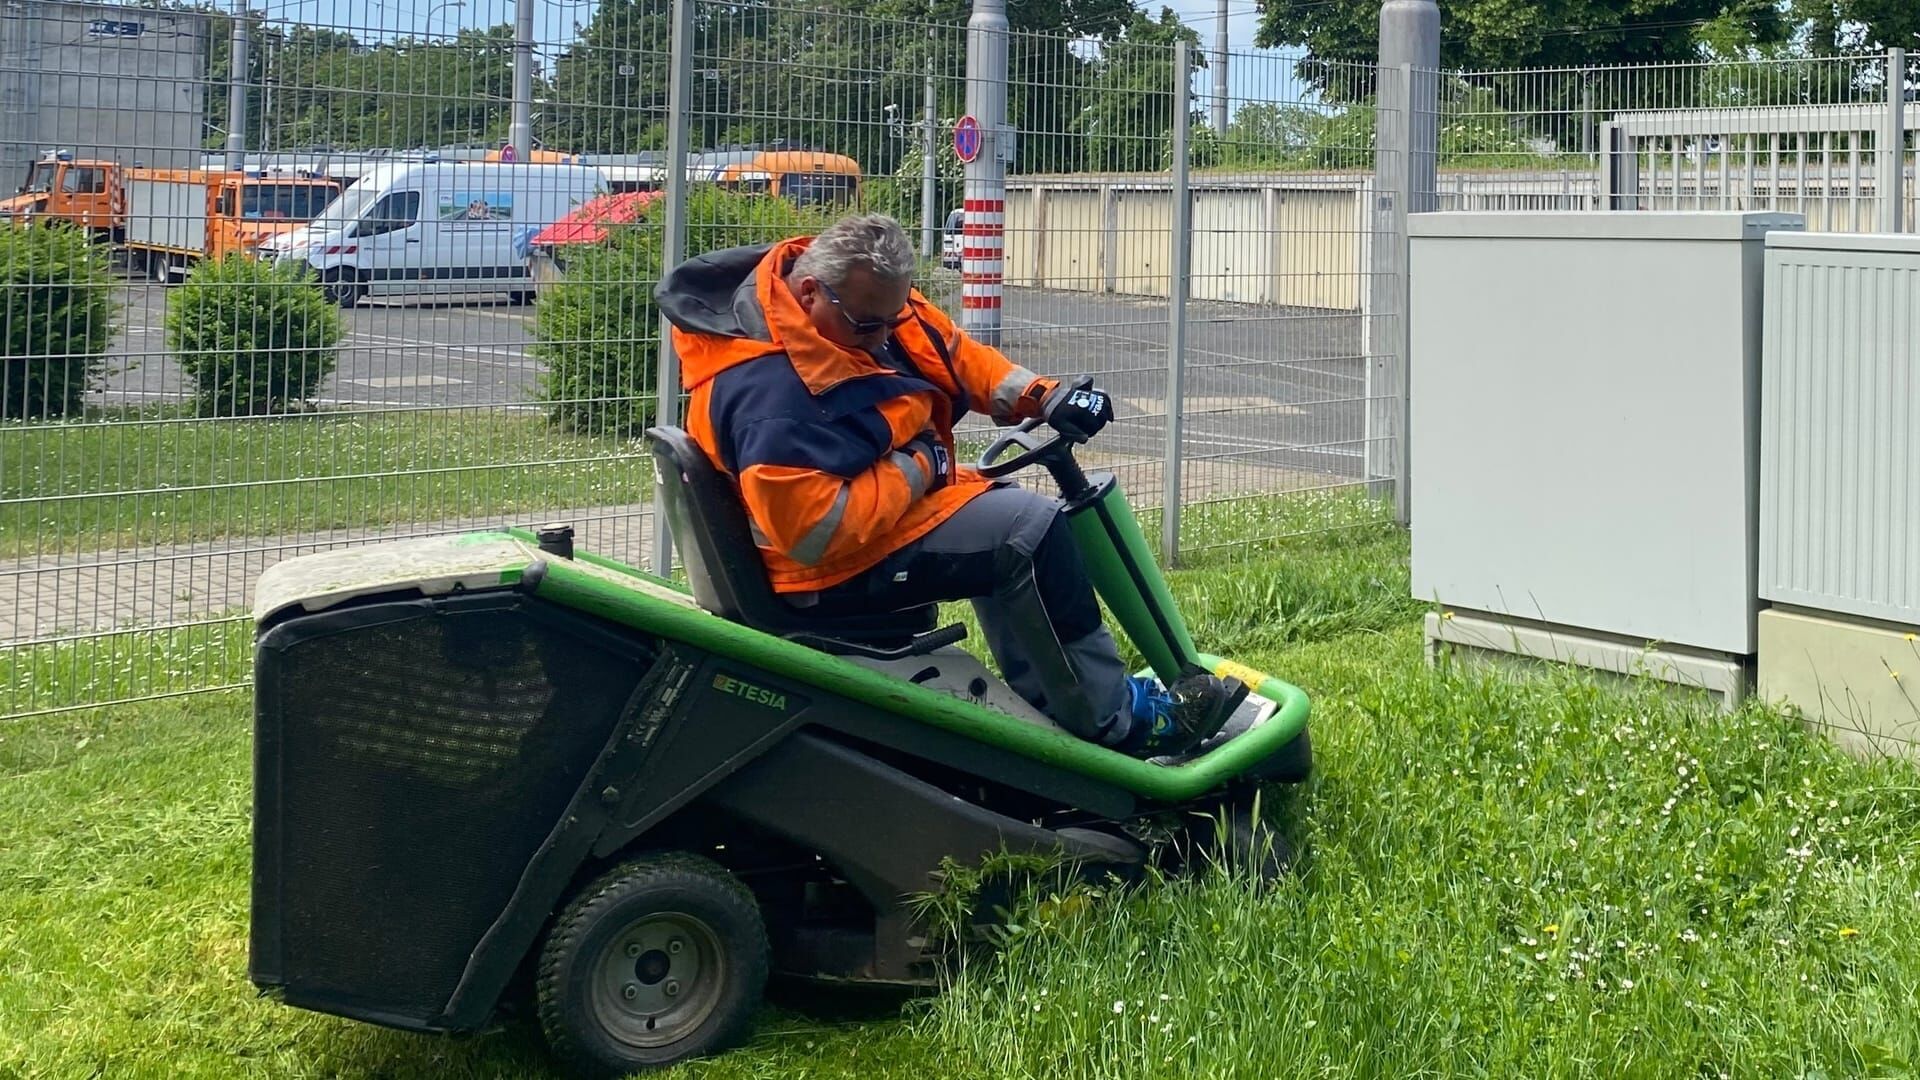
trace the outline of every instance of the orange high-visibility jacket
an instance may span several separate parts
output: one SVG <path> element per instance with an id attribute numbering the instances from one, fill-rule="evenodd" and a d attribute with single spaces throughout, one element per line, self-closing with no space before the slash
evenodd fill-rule
<path id="1" fill-rule="evenodd" d="M 945 486 L 927 495 L 932 464 L 924 454 L 902 448 L 930 428 L 953 456 L 953 424 L 968 411 L 982 411 L 1002 425 L 1041 415 L 1045 400 L 1059 385 L 1011 362 L 997 350 L 970 339 L 916 290 L 909 301 L 913 317 L 894 331 L 883 358 L 839 346 L 817 334 L 784 279 L 810 237 L 780 243 L 716 251 L 687 261 L 668 274 L 655 292 L 680 359 L 682 383 L 690 391 L 687 430 L 716 466 L 737 483 L 776 592 L 818 591 L 846 581 L 925 534 L 990 485 L 973 470 L 955 467 Z"/>

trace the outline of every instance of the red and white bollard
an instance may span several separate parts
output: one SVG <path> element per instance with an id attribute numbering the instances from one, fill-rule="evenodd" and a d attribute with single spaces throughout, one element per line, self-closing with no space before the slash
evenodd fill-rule
<path id="1" fill-rule="evenodd" d="M 962 290 L 963 327 L 976 339 L 991 345 L 998 345 L 1003 297 L 1005 209 L 1004 199 L 977 199 L 969 197 L 963 203 Z"/>

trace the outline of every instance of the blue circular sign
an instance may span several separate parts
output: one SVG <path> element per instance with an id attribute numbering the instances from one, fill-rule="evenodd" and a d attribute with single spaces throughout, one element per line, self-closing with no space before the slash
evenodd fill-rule
<path id="1" fill-rule="evenodd" d="M 954 129 L 953 142 L 956 154 L 963 163 L 970 163 L 978 157 L 982 146 L 982 134 L 978 120 L 973 115 L 964 115 L 957 122 Z"/>

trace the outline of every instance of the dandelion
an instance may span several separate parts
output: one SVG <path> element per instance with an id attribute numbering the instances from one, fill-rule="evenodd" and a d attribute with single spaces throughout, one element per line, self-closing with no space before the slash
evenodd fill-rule
<path id="1" fill-rule="evenodd" d="M 1630 990 L 1634 988 L 1634 984 L 1633 980 L 1627 978 L 1623 978 L 1619 981 L 1619 985 L 1622 990 Z"/>
<path id="2" fill-rule="evenodd" d="M 1859 931 L 1851 927 L 1843 927 L 1838 932 L 1840 937 L 1845 938 L 1851 938 L 1859 935 Z"/>
<path id="3" fill-rule="evenodd" d="M 1544 996 L 1547 1003 L 1554 1003 L 1557 999 L 1557 994 L 1553 993 L 1549 993 Z"/>
<path id="4" fill-rule="evenodd" d="M 1125 1005 L 1124 1000 L 1116 1000 L 1112 1006 L 1112 1010 L 1115 1014 L 1119 1014 L 1123 1013 Z"/>
<path id="5" fill-rule="evenodd" d="M 1543 927 L 1543 932 L 1552 935 L 1557 935 L 1560 929 L 1557 924 L 1548 924 Z"/>
<path id="6" fill-rule="evenodd" d="M 1543 962 L 1547 959 L 1548 955 L 1544 950 L 1534 955 L 1534 959 L 1538 962 Z"/>

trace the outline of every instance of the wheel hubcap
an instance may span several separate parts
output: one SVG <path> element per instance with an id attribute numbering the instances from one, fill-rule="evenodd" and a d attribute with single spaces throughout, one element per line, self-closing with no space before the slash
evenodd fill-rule
<path id="1" fill-rule="evenodd" d="M 593 974 L 593 1007 L 597 1020 L 613 1038 L 635 1047 L 657 1047 L 671 1044 L 691 1034 L 711 1015 L 726 985 L 718 934 L 702 920 L 682 913 L 662 913 L 642 917 L 623 928 L 603 951 Z"/>

